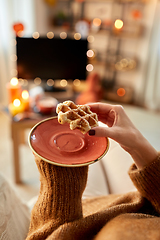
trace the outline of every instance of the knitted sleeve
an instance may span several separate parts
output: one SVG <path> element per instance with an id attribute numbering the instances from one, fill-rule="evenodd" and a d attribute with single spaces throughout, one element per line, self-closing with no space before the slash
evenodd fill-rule
<path id="1" fill-rule="evenodd" d="M 160 212 L 160 153 L 159 151 L 159 156 L 153 162 L 149 164 L 141 170 L 138 170 L 135 165 L 135 164 L 132 165 L 129 171 L 129 175 L 134 184 L 143 197 L 144 197 L 149 200 L 159 214 Z"/>
<path id="2" fill-rule="evenodd" d="M 88 166 L 82 167 L 62 167 L 53 165 L 46 162 L 40 159 L 36 158 L 36 162 L 38 169 L 40 173 L 40 183 L 41 181 L 40 189 L 40 193 L 37 201 L 32 211 L 31 216 L 30 228 L 28 233 L 27 240 L 35 239 L 33 240 L 46 239 L 54 231 L 61 225 L 65 223 L 71 222 L 82 218 L 82 201 L 81 203 L 82 194 L 85 188 L 87 179 L 88 170 Z"/>

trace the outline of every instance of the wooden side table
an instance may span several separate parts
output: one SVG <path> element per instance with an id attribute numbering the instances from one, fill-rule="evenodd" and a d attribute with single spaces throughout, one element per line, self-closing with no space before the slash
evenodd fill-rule
<path id="1" fill-rule="evenodd" d="M 21 183 L 20 168 L 20 163 L 19 148 L 21 143 L 24 143 L 24 134 L 25 130 L 30 129 L 37 123 L 40 121 L 41 121 L 41 119 L 37 120 L 29 119 L 27 119 L 22 121 L 16 122 L 12 120 L 11 123 L 11 132 L 13 143 L 13 159 L 14 171 L 15 183 Z"/>

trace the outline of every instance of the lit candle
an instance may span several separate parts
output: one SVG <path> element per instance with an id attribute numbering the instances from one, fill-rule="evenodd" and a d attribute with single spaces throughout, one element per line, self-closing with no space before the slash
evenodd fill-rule
<path id="1" fill-rule="evenodd" d="M 15 115 L 24 111 L 24 106 L 22 102 L 18 99 L 15 99 L 12 104 L 11 102 L 9 105 L 9 110 L 12 116 L 16 116 Z"/>
<path id="2" fill-rule="evenodd" d="M 14 103 L 12 102 L 16 99 L 20 99 L 21 95 L 21 88 L 17 78 L 12 78 L 11 80 L 7 85 L 8 92 L 9 96 L 9 103 Z"/>
<path id="3" fill-rule="evenodd" d="M 123 28 L 124 24 L 122 20 L 121 19 L 117 19 L 114 23 L 114 27 L 113 30 L 115 34 L 120 34 Z"/>
<path id="4" fill-rule="evenodd" d="M 117 19 L 114 24 L 115 28 L 118 30 L 122 29 L 123 25 L 123 21 L 121 19 Z"/>
<path id="5" fill-rule="evenodd" d="M 29 100 L 29 94 L 27 90 L 23 90 L 22 93 L 21 97 L 22 95 L 22 102 L 24 106 L 24 110 L 26 111 L 29 110 L 29 106 L 30 100 L 29 102 L 30 98 Z"/>

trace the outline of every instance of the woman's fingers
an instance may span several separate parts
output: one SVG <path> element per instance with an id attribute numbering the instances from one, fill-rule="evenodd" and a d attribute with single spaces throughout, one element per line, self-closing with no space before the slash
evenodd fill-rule
<path id="1" fill-rule="evenodd" d="M 90 106 L 91 110 L 92 111 L 98 114 L 99 115 L 105 115 L 111 110 L 113 106 L 109 104 L 103 103 L 90 103 L 92 104 L 87 104 Z"/>
<path id="2" fill-rule="evenodd" d="M 114 135 L 112 130 L 110 128 L 106 127 L 96 127 L 92 129 L 87 133 L 91 136 L 102 137 L 106 137 L 113 138 L 113 134 Z"/>
<path id="3" fill-rule="evenodd" d="M 89 104 L 90 107 L 92 112 L 93 112 L 97 113 L 98 117 L 98 120 L 106 124 L 110 127 L 112 126 L 115 120 L 115 112 L 112 105 L 108 104 L 100 103 L 92 103 L 94 104 Z"/>

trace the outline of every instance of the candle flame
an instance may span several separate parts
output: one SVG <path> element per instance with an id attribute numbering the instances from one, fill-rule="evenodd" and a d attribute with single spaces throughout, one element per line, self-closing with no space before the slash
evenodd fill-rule
<path id="1" fill-rule="evenodd" d="M 18 85 L 18 79 L 14 77 L 14 78 L 11 79 L 10 83 L 13 87 L 14 86 Z"/>
<path id="2" fill-rule="evenodd" d="M 25 101 L 26 100 L 29 98 L 29 94 L 27 90 L 23 90 L 22 93 L 22 97 Z"/>
<path id="3" fill-rule="evenodd" d="M 19 99 L 15 99 L 13 102 L 13 104 L 15 107 L 19 107 L 21 103 Z"/>
<path id="4" fill-rule="evenodd" d="M 123 21 L 119 19 L 117 19 L 114 24 L 116 29 L 121 29 L 123 26 Z"/>

